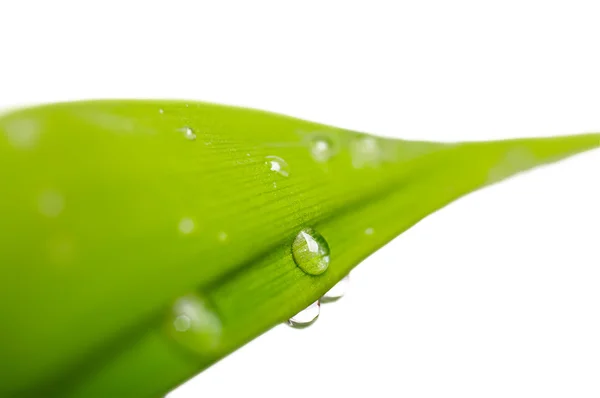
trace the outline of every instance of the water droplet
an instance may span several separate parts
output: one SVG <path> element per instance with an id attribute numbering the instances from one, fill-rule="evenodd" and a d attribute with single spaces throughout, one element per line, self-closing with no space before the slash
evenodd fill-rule
<path id="1" fill-rule="evenodd" d="M 189 218 L 186 217 L 181 219 L 178 226 L 180 232 L 184 234 L 189 234 L 193 232 L 195 228 L 195 224 L 193 220 Z"/>
<path id="2" fill-rule="evenodd" d="M 316 301 L 300 312 L 288 320 L 288 325 L 289 325 L 295 328 L 304 328 L 310 325 L 315 322 L 318 317 L 320 313 L 320 302 Z"/>
<path id="3" fill-rule="evenodd" d="M 164 114 L 164 109 L 160 108 L 159 111 L 160 114 Z"/>
<path id="4" fill-rule="evenodd" d="M 183 127 L 181 130 L 184 134 L 185 138 L 192 141 L 196 139 L 196 135 L 193 130 L 192 128 L 185 126 L 187 127 Z"/>
<path id="5" fill-rule="evenodd" d="M 169 314 L 167 325 L 167 332 L 178 342 L 194 351 L 202 353 L 215 348 L 219 345 L 222 326 L 218 316 L 209 307 L 207 303 L 203 298 L 196 294 L 189 294 L 176 300 Z"/>
<path id="6" fill-rule="evenodd" d="M 342 297 L 346 294 L 350 279 L 349 275 L 348 275 L 342 279 L 335 285 L 326 293 L 325 293 L 321 299 L 323 303 L 335 301 Z"/>
<path id="7" fill-rule="evenodd" d="M 382 161 L 381 150 L 380 144 L 376 138 L 368 136 L 363 136 L 354 140 L 351 145 L 352 163 L 355 168 L 374 167 L 379 166 Z"/>
<path id="8" fill-rule="evenodd" d="M 45 216 L 50 217 L 57 217 L 63 210 L 65 206 L 65 202 L 63 196 L 58 192 L 49 190 L 44 192 L 39 196 L 38 201 L 38 208 L 40 212 Z"/>
<path id="9" fill-rule="evenodd" d="M 181 314 L 183 315 L 178 315 L 173 322 L 173 325 L 176 331 L 181 332 L 187 331 L 191 328 L 192 322 L 189 316 L 185 314 Z"/>
<path id="10" fill-rule="evenodd" d="M 220 242 L 225 242 L 228 238 L 228 234 L 226 232 L 222 231 L 218 233 L 217 237 Z"/>
<path id="11" fill-rule="evenodd" d="M 312 275 L 319 275 L 327 270 L 330 260 L 330 249 L 325 239 L 317 232 L 310 228 L 308 228 L 301 231 L 296 237 L 292 245 L 292 252 L 295 263 L 306 273 Z"/>
<path id="12" fill-rule="evenodd" d="M 328 139 L 322 138 L 314 138 L 311 143 L 311 153 L 314 159 L 320 162 L 324 162 L 330 159 L 333 154 L 332 149 L 332 143 Z"/>
<path id="13" fill-rule="evenodd" d="M 266 156 L 266 164 L 270 170 L 279 174 L 285 177 L 289 177 L 289 167 L 285 160 L 277 156 Z"/>
<path id="14" fill-rule="evenodd" d="M 374 229 L 370 227 L 368 228 L 366 228 L 364 232 L 367 235 L 372 235 L 374 233 Z"/>

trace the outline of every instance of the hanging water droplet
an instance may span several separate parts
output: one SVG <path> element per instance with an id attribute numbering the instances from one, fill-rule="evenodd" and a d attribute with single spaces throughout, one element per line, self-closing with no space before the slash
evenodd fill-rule
<path id="1" fill-rule="evenodd" d="M 60 193 L 55 191 L 50 190 L 44 192 L 39 196 L 38 201 L 38 208 L 40 212 L 45 216 L 50 217 L 56 217 L 63 211 L 65 204 L 64 197 Z"/>
<path id="2" fill-rule="evenodd" d="M 186 126 L 181 129 L 186 139 L 190 140 L 192 141 L 196 139 L 196 135 L 193 130 L 192 128 Z"/>
<path id="3" fill-rule="evenodd" d="M 323 303 L 335 301 L 344 296 L 346 293 L 349 285 L 350 279 L 349 275 L 348 275 L 342 279 L 335 285 L 326 293 L 322 296 L 321 301 Z"/>
<path id="4" fill-rule="evenodd" d="M 164 109 L 160 108 L 159 111 L 160 114 L 164 114 Z"/>
<path id="5" fill-rule="evenodd" d="M 178 227 L 180 232 L 184 234 L 189 234 L 193 232 L 195 228 L 195 224 L 193 220 L 189 218 L 185 217 L 180 220 Z"/>
<path id="6" fill-rule="evenodd" d="M 382 162 L 381 149 L 378 141 L 375 137 L 363 136 L 354 140 L 351 145 L 352 164 L 355 168 L 376 167 Z"/>
<path id="7" fill-rule="evenodd" d="M 330 260 L 330 250 L 325 238 L 310 227 L 299 232 L 292 245 L 292 252 L 295 263 L 306 273 L 312 275 L 317 275 L 321 274 L 327 270 Z"/>
<path id="8" fill-rule="evenodd" d="M 332 143 L 327 139 L 320 137 L 312 140 L 311 145 L 311 153 L 314 159 L 319 162 L 324 162 L 328 160 L 333 155 L 332 150 Z"/>
<path id="9" fill-rule="evenodd" d="M 368 228 L 366 228 L 364 232 L 367 235 L 372 235 L 374 233 L 374 229 L 370 227 Z"/>
<path id="10" fill-rule="evenodd" d="M 275 172 L 284 177 L 289 177 L 289 167 L 285 160 L 277 156 L 266 156 L 266 164 L 271 171 Z"/>
<path id="11" fill-rule="evenodd" d="M 318 317 L 320 313 L 320 302 L 316 301 L 300 312 L 288 320 L 288 325 L 297 328 L 304 328 L 309 326 L 315 322 Z"/>
<path id="12" fill-rule="evenodd" d="M 218 346 L 222 329 L 220 320 L 214 312 L 210 310 L 205 300 L 196 294 L 189 294 L 176 300 L 169 314 L 167 325 L 167 331 L 171 337 L 181 344 L 194 351 L 202 353 L 215 348 Z"/>

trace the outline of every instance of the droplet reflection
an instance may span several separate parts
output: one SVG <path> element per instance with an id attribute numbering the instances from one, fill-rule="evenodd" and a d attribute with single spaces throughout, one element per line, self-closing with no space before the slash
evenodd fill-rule
<path id="1" fill-rule="evenodd" d="M 319 275 L 326 271 L 329 265 L 330 259 L 330 249 L 325 239 L 317 232 L 311 228 L 306 228 L 298 233 L 292 245 L 292 250 L 293 258 L 298 267 L 308 274 L 313 275 Z"/>

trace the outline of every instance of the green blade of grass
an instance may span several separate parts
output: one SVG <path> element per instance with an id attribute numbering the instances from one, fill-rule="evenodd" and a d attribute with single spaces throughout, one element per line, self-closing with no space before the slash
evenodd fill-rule
<path id="1" fill-rule="evenodd" d="M 315 301 L 368 255 L 424 217 L 462 195 L 522 171 L 600 146 L 600 134 L 480 143 L 447 144 L 390 140 L 258 111 L 200 103 L 153 101 L 93 101 L 42 106 L 13 112 L 0 118 L 0 197 L 2 289 L 0 299 L 0 351 L 0 393 L 87 396 L 159 396 L 253 338 Z M 309 226 L 319 232 L 329 244 L 331 264 L 321 276 L 306 275 L 294 262 L 291 248 L 298 231 Z M 174 330 L 171 309 L 177 298 L 194 292 L 211 317 L 202 319 L 212 328 L 191 335 Z"/>

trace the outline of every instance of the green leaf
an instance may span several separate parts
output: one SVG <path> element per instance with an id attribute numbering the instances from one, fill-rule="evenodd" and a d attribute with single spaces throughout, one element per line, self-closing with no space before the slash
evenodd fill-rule
<path id="1" fill-rule="evenodd" d="M 91 101 L 48 105 L 15 111 L 0 118 L 0 284 L 0 395 L 123 396 L 159 396 L 272 327 L 284 321 L 320 297 L 365 257 L 428 215 L 462 195 L 528 169 L 600 146 L 600 134 L 564 137 L 456 144 L 391 140 L 259 111 L 200 103 L 176 101 Z M 314 257 L 297 235 L 304 229 L 320 235 L 316 243 L 329 249 Z"/>

